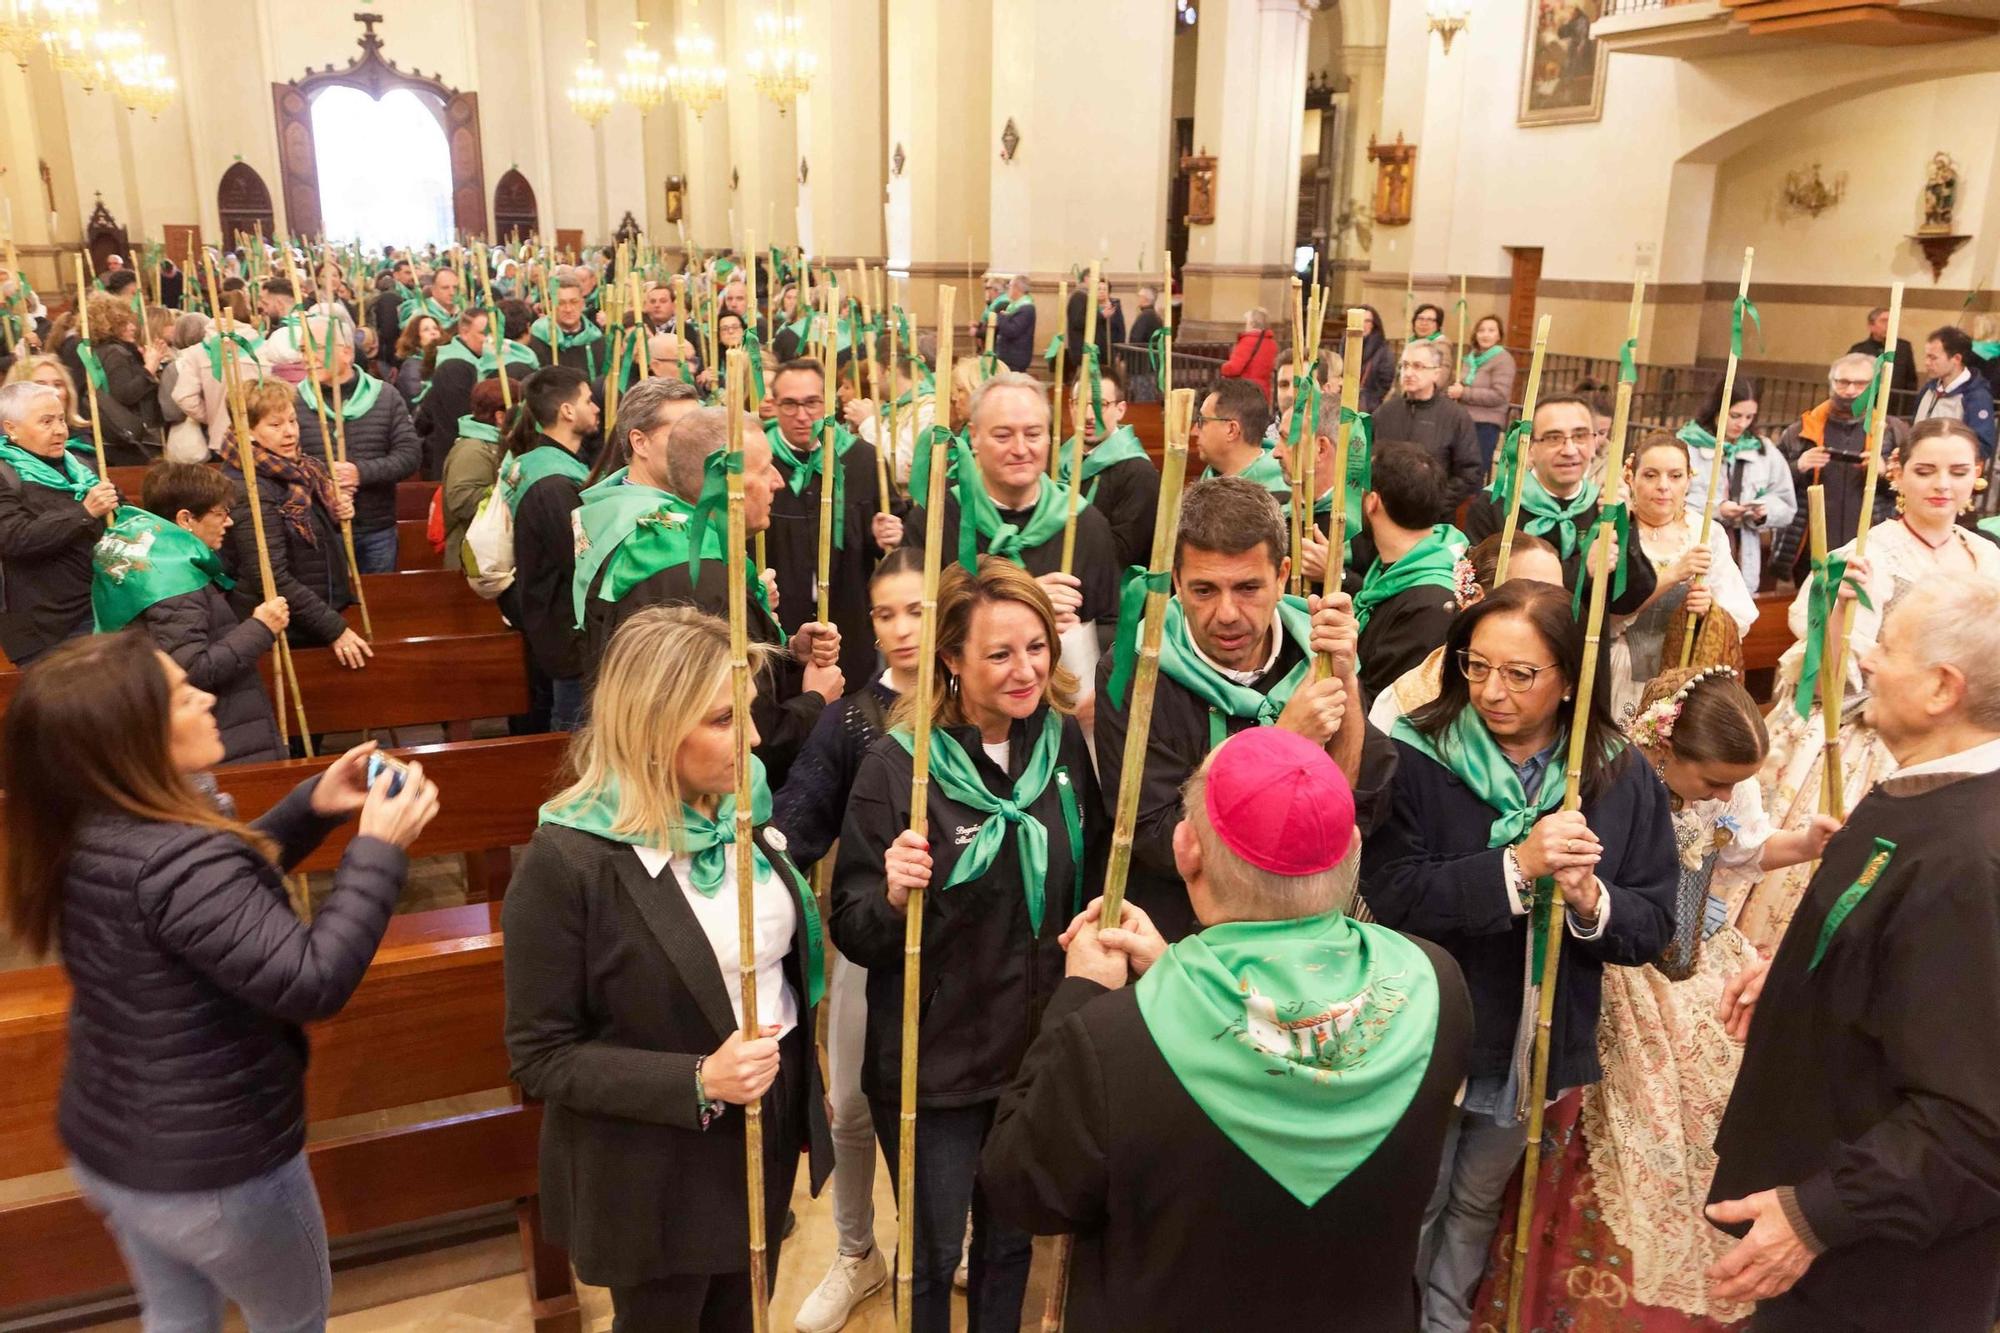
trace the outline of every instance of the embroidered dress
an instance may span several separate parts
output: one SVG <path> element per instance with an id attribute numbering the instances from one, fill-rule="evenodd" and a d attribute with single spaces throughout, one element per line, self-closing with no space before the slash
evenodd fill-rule
<path id="1" fill-rule="evenodd" d="M 1685 603 L 1690 586 L 1684 583 L 1659 591 L 1651 602 L 1617 628 L 1611 656 L 1613 712 L 1621 726 L 1631 722 L 1647 683 L 1663 669 L 1670 651 L 1677 666 L 1681 644 L 1677 636 L 1669 649 L 1667 638 L 1670 627 L 1678 637 L 1685 622 L 1676 615 Z M 1747 634 L 1758 616 L 1754 595 L 1730 555 L 1727 532 L 1718 524 L 1711 527 L 1709 544 L 1713 560 L 1707 582 L 1713 595 L 1715 611 L 1734 619 L 1739 637 Z M 1698 540 L 1702 516 L 1698 511 L 1684 510 L 1679 525 L 1656 530 L 1636 521 L 1633 525 L 1645 556 L 1662 576 L 1667 567 Z M 1695 665 L 1709 665 L 1698 642 Z"/>

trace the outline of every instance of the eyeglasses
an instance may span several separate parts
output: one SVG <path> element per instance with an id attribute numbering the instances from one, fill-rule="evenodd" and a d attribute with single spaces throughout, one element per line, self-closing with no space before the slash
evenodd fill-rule
<path id="1" fill-rule="evenodd" d="M 825 404 L 824 397 L 817 396 L 805 399 L 778 398 L 775 403 L 779 411 L 790 413 L 803 412 L 817 416 L 823 411 Z"/>
<path id="2" fill-rule="evenodd" d="M 1400 361 L 1397 368 L 1402 371 L 1410 371 L 1414 370 L 1429 371 L 1437 368 L 1428 362 L 1416 362 Z"/>
<path id="3" fill-rule="evenodd" d="M 1554 664 L 1532 667 L 1522 663 L 1492 664 L 1483 659 L 1472 657 L 1468 649 L 1460 649 L 1457 655 L 1457 662 L 1468 683 L 1472 685 L 1482 685 L 1495 670 L 1499 672 L 1504 686 L 1510 693 L 1523 694 L 1533 688 L 1541 673 L 1556 669 Z"/>
<path id="4" fill-rule="evenodd" d="M 1239 425 L 1234 419 L 1218 415 L 1207 415 L 1196 413 L 1191 421 L 1191 429 L 1199 429 L 1208 424 L 1231 425 Z"/>
<path id="5" fill-rule="evenodd" d="M 1588 444 L 1597 437 L 1597 432 L 1589 427 L 1568 432 L 1552 431 L 1533 436 L 1535 444 L 1551 447 L 1558 447 L 1566 442 L 1580 446 Z"/>

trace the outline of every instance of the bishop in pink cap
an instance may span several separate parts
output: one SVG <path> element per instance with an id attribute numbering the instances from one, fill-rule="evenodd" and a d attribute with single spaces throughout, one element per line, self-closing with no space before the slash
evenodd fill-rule
<path id="1" fill-rule="evenodd" d="M 1355 802 L 1346 776 L 1324 749 L 1292 731 L 1277 727 L 1253 727 L 1231 736 L 1211 753 L 1203 797 L 1207 818 L 1218 839 L 1248 864 L 1277 875 L 1302 876 L 1330 870 L 1344 858 L 1355 836 Z"/>

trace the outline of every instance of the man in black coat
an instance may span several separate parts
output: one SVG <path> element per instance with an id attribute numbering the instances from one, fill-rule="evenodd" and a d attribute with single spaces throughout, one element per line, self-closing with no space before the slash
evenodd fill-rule
<path id="1" fill-rule="evenodd" d="M 1327 747 L 1356 791 L 1364 834 L 1381 818 L 1382 798 L 1393 774 L 1394 756 L 1389 740 L 1367 726 L 1354 664 L 1355 623 L 1344 593 L 1314 614 L 1282 595 L 1289 572 L 1286 531 L 1275 502 L 1260 486 L 1239 477 L 1198 482 L 1184 501 L 1174 555 L 1175 596 L 1168 609 L 1139 801 L 1128 892 L 1168 940 L 1178 940 L 1198 927 L 1174 857 L 1173 832 L 1180 819 L 1182 786 L 1224 737 L 1270 723 Z M 1115 650 L 1100 661 L 1094 731 L 1107 811 L 1116 811 L 1129 725 L 1130 689 L 1113 687 L 1120 654 Z M 1334 672 L 1315 679 L 1311 658 L 1322 650 L 1334 658 Z"/>
<path id="2" fill-rule="evenodd" d="M 524 383 L 527 417 L 510 436 L 510 452 L 502 460 L 498 476 L 501 498 L 513 506 L 515 573 L 513 605 L 534 667 L 552 683 L 551 730 L 571 731 L 580 719 L 583 702 L 582 638 L 576 629 L 573 608 L 575 541 L 572 525 L 587 467 L 579 456 L 584 439 L 596 432 L 600 413 L 588 382 L 574 369 L 558 366 L 539 370 Z"/>
<path id="3" fill-rule="evenodd" d="M 1907 339 L 1898 337 L 1892 365 L 1890 410 L 1906 417 L 1914 412 L 1919 381 L 1917 366 L 1911 344 Z M 1868 337 L 1853 344 L 1847 351 L 1865 355 L 1872 360 L 1883 353 L 1888 332 L 1888 310 L 1884 307 L 1875 307 L 1868 314 Z"/>
<path id="4" fill-rule="evenodd" d="M 1416 444 L 1436 460 L 1446 479 L 1441 501 L 1430 523 L 1448 523 L 1454 520 L 1459 504 L 1481 486 L 1485 473 L 1474 424 L 1466 409 L 1439 391 L 1448 371 L 1442 342 L 1414 340 L 1403 349 L 1398 366 L 1401 392 L 1379 405 L 1372 414 L 1374 438 L 1378 444 L 1402 441 Z"/>
<path id="5" fill-rule="evenodd" d="M 324 315 L 306 319 L 308 377 L 300 384 L 298 413 L 301 450 L 329 464 L 336 484 L 351 495 L 354 507 L 353 530 L 356 564 L 360 573 L 390 573 L 396 569 L 397 545 L 396 485 L 417 473 L 423 461 L 423 445 L 403 397 L 356 367 L 351 328 L 335 338 L 331 320 Z M 335 461 L 336 451 L 322 433 L 322 407 L 326 431 L 339 435 L 344 430 L 344 461 Z M 331 336 L 332 357 L 325 354 Z"/>
<path id="6" fill-rule="evenodd" d="M 761 737 L 756 752 L 765 764 L 771 787 L 781 787 L 788 768 L 825 706 L 842 696 L 841 633 L 833 625 L 807 624 L 788 638 L 752 588 L 747 609 L 749 639 L 779 648 L 760 680 L 751 711 Z M 727 562 L 719 556 L 702 560 L 698 575 L 691 574 L 685 560 L 674 560 L 630 579 L 613 600 L 601 596 L 611 561 L 587 563 L 582 549 L 573 590 L 584 639 L 584 678 L 592 679 L 614 632 L 625 619 L 649 605 L 689 605 L 725 619 L 729 614 Z M 707 458 L 727 448 L 728 409 L 713 408 L 687 413 L 644 433 L 618 423 L 629 445 L 630 461 L 624 484 L 657 490 L 663 511 L 685 513 L 702 498 Z M 753 534 L 769 527 L 772 498 L 783 482 L 771 460 L 769 443 L 754 418 L 746 418 L 743 429 L 746 531 Z M 592 497 L 608 503 L 613 492 L 600 485 L 587 495 L 575 521 L 585 543 L 595 531 Z"/>
<path id="7" fill-rule="evenodd" d="M 1140 911 L 1128 906 L 1116 930 L 1100 931 L 1095 903 L 1066 932 L 1066 975 L 1044 1012 L 1042 1032 L 1004 1100 L 982 1155 L 982 1184 L 995 1210 L 1019 1226 L 1075 1236 L 1066 1324 L 1076 1329 L 1414 1330 L 1418 1313 L 1414 1270 L 1423 1205 L 1466 1062 L 1472 1012 L 1456 963 L 1440 947 L 1345 917 L 1359 844 L 1347 782 L 1322 749 L 1279 729 L 1256 729 L 1225 741 L 1191 782 L 1173 846 L 1204 931 L 1169 948 Z M 1331 1263 L 1340 1270 L 1334 1289 L 1298 1278 Z"/>
<path id="8" fill-rule="evenodd" d="M 1852 541 L 1860 530 L 1891 517 L 1894 498 L 1891 487 L 1879 486 L 1870 515 L 1861 515 L 1865 479 L 1867 422 L 1854 414 L 1854 404 L 1869 385 L 1875 368 L 1872 357 L 1852 351 L 1836 360 L 1828 371 L 1829 397 L 1808 409 L 1782 432 L 1776 444 L 1793 465 L 1795 494 L 1803 498 L 1809 485 L 1823 485 L 1829 550 Z M 1791 525 L 1773 541 L 1772 564 L 1787 578 L 1797 572 L 1793 565 L 1809 557 L 1808 508 L 1801 502 Z M 1906 421 L 1892 414 L 1885 420 L 1884 456 L 1901 450 L 1911 429 Z"/>
<path id="9" fill-rule="evenodd" d="M 1160 474 L 1130 426 L 1124 424 L 1127 403 L 1123 373 L 1115 362 L 1106 362 L 1095 399 L 1088 376 L 1078 377 L 1070 405 L 1070 423 L 1081 432 L 1084 451 L 1081 470 L 1084 499 L 1103 514 L 1111 530 L 1120 570 L 1148 561 L 1150 555 L 1160 493 Z M 1070 484 L 1071 466 L 1076 433 L 1059 445 L 1058 472 L 1065 485 Z"/>
<path id="10" fill-rule="evenodd" d="M 1564 569 L 1565 585 L 1574 589 L 1585 576 L 1583 565 L 1588 536 L 1600 510 L 1597 485 L 1586 480 L 1596 435 L 1590 404 L 1574 395 L 1556 395 L 1538 402 L 1525 455 L 1517 531 L 1543 537 L 1556 547 Z M 1626 580 L 1624 592 L 1611 595 L 1609 611 L 1622 615 L 1633 614 L 1652 594 L 1656 585 L 1656 572 L 1634 536 L 1617 552 Z M 1507 499 L 1484 491 L 1474 493 L 1465 506 L 1459 528 L 1473 545 L 1504 529 Z"/>
<path id="11" fill-rule="evenodd" d="M 1126 324 L 1122 309 L 1112 298 L 1109 281 L 1099 278 L 1096 296 L 1098 311 L 1094 330 L 1100 365 L 1108 364 L 1112 359 L 1112 347 L 1126 342 Z M 1066 312 L 1066 350 L 1072 366 L 1081 366 L 1081 350 L 1084 346 L 1088 311 L 1085 292 L 1080 284 L 1071 294 Z"/>
<path id="12" fill-rule="evenodd" d="M 1755 1333 L 1988 1333 L 2000 1298 L 2000 1069 L 1992 1052 L 2000 1014 L 2000 838 L 2000 698 L 1992 668 L 2000 653 L 2000 586 L 1988 578 L 1928 582 L 1897 600 L 1862 663 L 1872 683 L 1865 719 L 1902 767 L 1871 790 L 1828 845 L 1774 959 L 1756 959 L 1724 989 L 1723 1014 L 1733 1034 L 1749 1038 L 1719 1134 L 1707 1217 L 1741 1240 L 1708 1271 L 1718 1298 L 1757 1302 Z"/>
<path id="13" fill-rule="evenodd" d="M 778 618 L 789 635 L 816 621 L 825 431 L 835 438 L 835 522 L 828 584 L 830 620 L 855 629 L 844 641 L 840 664 L 845 680 L 857 685 L 875 675 L 876 652 L 872 636 L 859 631 L 869 620 L 868 580 L 882 552 L 875 535 L 879 519 L 884 532 L 894 532 L 896 524 L 881 514 L 875 449 L 838 425 L 828 414 L 823 369 L 817 361 L 802 359 L 783 363 L 770 379 L 768 402 L 775 405 L 776 416 L 763 427 L 784 484 L 773 498 L 766 556 L 778 582 Z"/>
<path id="14" fill-rule="evenodd" d="M 107 482 L 99 482 L 65 449 L 69 433 L 61 394 L 46 385 L 23 382 L 0 387 L 0 518 L 0 649 L 16 667 L 24 667 L 64 640 L 91 632 L 92 549 L 118 502 L 117 490 Z"/>
<path id="15" fill-rule="evenodd" d="M 1025 372 L 1033 357 L 1037 316 L 1027 277 L 1016 275 L 1009 280 L 1006 300 L 997 313 L 995 333 L 995 357 L 1002 365 L 1013 371 Z M 950 368 L 945 367 L 939 373 L 948 374 Z M 1075 365 L 1075 354 L 1071 353 L 1071 364 Z"/>
<path id="16" fill-rule="evenodd" d="M 602 330 L 586 316 L 582 279 L 566 272 L 558 278 L 555 290 L 555 310 L 534 322 L 528 343 L 542 365 L 564 364 L 582 370 L 592 381 L 609 371 L 610 349 L 604 338 Z"/>
<path id="17" fill-rule="evenodd" d="M 1355 596 L 1357 619 L 1362 623 L 1358 643 L 1360 683 L 1368 703 L 1442 644 L 1457 613 L 1456 564 L 1468 546 L 1462 534 L 1448 524 L 1434 521 L 1444 481 L 1435 459 L 1417 446 L 1399 443 L 1379 447 L 1372 463 L 1372 486 L 1360 503 L 1373 554 Z"/>

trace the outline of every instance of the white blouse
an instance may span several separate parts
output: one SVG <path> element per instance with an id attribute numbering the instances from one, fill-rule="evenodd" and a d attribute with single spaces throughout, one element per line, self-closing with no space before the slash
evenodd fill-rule
<path id="1" fill-rule="evenodd" d="M 725 866 L 723 886 L 710 898 L 692 887 L 692 857 L 650 847 L 633 847 L 647 874 L 657 881 L 663 868 L 670 868 L 685 899 L 708 940 L 719 967 L 739 1030 L 743 1021 L 735 847 L 724 848 Z M 778 1023 L 780 1038 L 798 1024 L 798 999 L 783 975 L 783 960 L 791 948 L 797 913 L 792 892 L 776 872 L 759 872 L 754 887 L 756 956 L 756 984 L 760 1024 Z"/>

